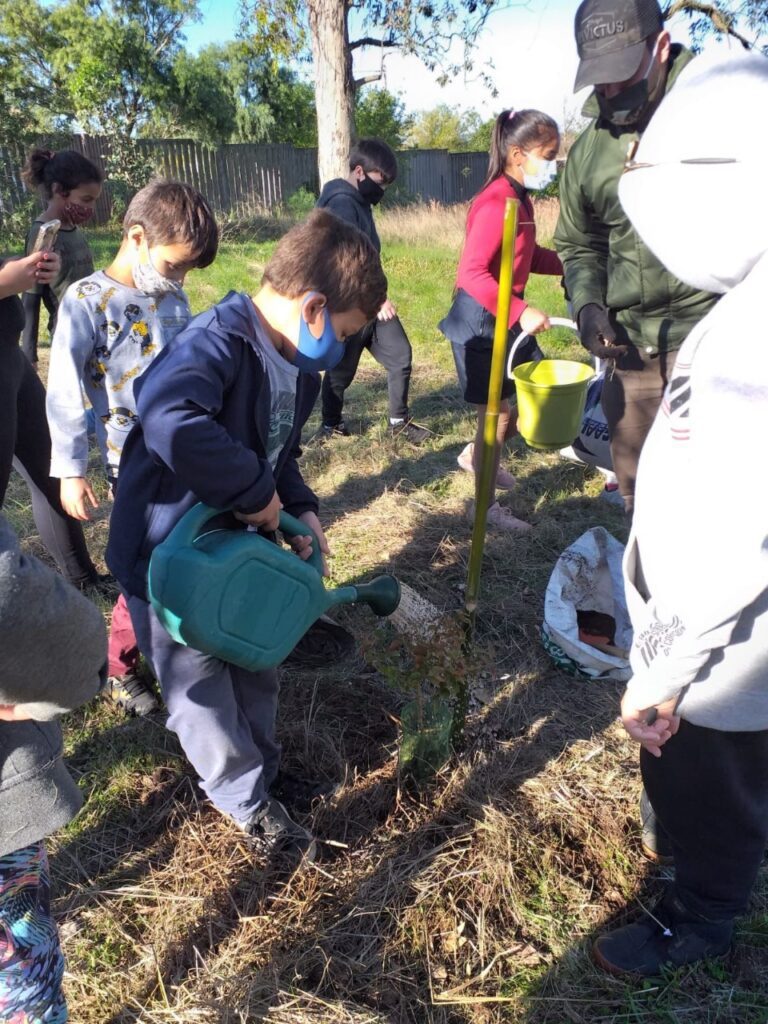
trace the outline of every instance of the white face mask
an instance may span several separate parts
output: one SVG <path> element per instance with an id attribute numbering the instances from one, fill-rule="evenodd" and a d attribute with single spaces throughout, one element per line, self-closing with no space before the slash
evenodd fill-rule
<path id="1" fill-rule="evenodd" d="M 182 284 L 163 275 L 157 270 L 152 261 L 151 254 L 147 245 L 147 261 L 143 262 L 137 252 L 132 271 L 135 287 L 149 295 L 161 296 L 168 294 L 178 294 L 182 289 Z"/>
<path id="2" fill-rule="evenodd" d="M 523 184 L 526 189 L 537 191 L 545 189 L 554 179 L 557 173 L 557 165 L 555 160 L 543 160 L 528 154 L 527 157 L 527 165 L 532 166 L 534 171 L 527 172 L 524 164 L 523 177 Z"/>

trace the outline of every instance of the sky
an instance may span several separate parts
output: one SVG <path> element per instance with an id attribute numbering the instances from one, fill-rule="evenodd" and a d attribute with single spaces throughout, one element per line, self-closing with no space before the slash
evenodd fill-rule
<path id="1" fill-rule="evenodd" d="M 536 108 L 547 112 L 561 124 L 580 109 L 588 93 L 573 95 L 573 83 L 578 62 L 573 34 L 573 17 L 578 4 L 575 0 L 529 0 L 491 13 L 474 55 L 478 66 L 492 61 L 494 67 L 489 73 L 498 91 L 496 98 L 482 81 L 459 77 L 443 88 L 437 82 L 437 73 L 429 71 L 416 57 L 390 52 L 385 55 L 383 85 L 401 98 L 410 113 L 444 103 L 458 110 L 475 109 L 486 119 L 506 108 Z M 189 48 L 194 51 L 211 42 L 223 42 L 234 37 L 238 27 L 238 0 L 201 0 L 204 21 L 185 30 Z M 355 76 L 380 71 L 382 63 L 380 49 L 355 51 Z M 670 25 L 673 41 L 686 43 L 688 38 L 684 19 L 676 19 Z M 296 70 L 305 77 L 312 73 L 310 67 L 297 65 Z"/>

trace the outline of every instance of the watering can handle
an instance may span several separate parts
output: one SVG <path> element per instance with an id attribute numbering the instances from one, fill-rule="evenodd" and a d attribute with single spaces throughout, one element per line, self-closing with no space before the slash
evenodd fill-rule
<path id="1" fill-rule="evenodd" d="M 507 377 L 513 379 L 513 362 L 515 354 L 522 343 L 530 337 L 529 332 L 522 332 L 515 340 L 510 351 L 507 363 Z M 578 331 L 578 327 L 575 321 L 567 318 L 555 317 L 551 317 L 549 321 L 551 327 L 559 326 Z M 596 358 L 595 363 L 596 372 L 600 372 L 600 360 Z"/>
<path id="2" fill-rule="evenodd" d="M 172 532 L 174 541 L 185 546 L 191 544 L 200 533 L 208 521 L 222 514 L 224 510 L 213 508 L 203 503 L 198 503 L 182 518 Z M 288 537 L 303 536 L 309 536 L 313 537 L 312 554 L 307 561 L 321 576 L 323 571 L 322 555 L 317 538 L 309 526 L 282 510 L 280 514 L 279 530 Z"/>
<path id="3" fill-rule="evenodd" d="M 279 530 L 287 537 L 308 536 L 312 537 L 312 553 L 307 561 L 322 577 L 323 571 L 323 558 L 318 539 L 315 533 L 307 524 L 285 512 L 281 509 L 280 514 Z"/>

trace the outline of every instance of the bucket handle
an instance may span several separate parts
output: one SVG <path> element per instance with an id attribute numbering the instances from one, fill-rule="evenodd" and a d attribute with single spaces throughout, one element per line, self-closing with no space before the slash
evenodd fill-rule
<path id="1" fill-rule="evenodd" d="M 207 522 L 227 510 L 217 509 L 200 502 L 195 505 L 179 522 L 172 532 L 174 543 L 188 545 L 192 544 Z M 323 561 L 318 540 L 313 530 L 307 525 L 283 510 L 280 510 L 279 530 L 287 537 L 304 536 L 312 536 L 312 553 L 307 561 L 321 576 L 323 571 Z"/>
<path id="2" fill-rule="evenodd" d="M 528 332 L 522 332 L 515 340 L 510 351 L 507 363 L 507 377 L 513 380 L 513 361 L 516 353 L 521 344 L 531 336 Z M 575 321 L 568 318 L 556 317 L 549 318 L 550 327 L 564 327 L 578 332 L 578 327 Z M 599 373 L 601 366 L 601 361 L 595 357 L 595 370 Z"/>

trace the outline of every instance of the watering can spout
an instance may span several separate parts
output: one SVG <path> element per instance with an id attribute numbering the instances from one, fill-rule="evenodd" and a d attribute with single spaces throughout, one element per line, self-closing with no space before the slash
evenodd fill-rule
<path id="1" fill-rule="evenodd" d="M 319 543 L 314 543 L 307 562 L 255 533 L 227 528 L 211 528 L 210 521 L 220 514 L 217 510 L 199 504 L 187 512 L 164 541 L 153 550 L 148 577 L 150 600 L 158 618 L 175 641 L 254 672 L 281 664 L 312 624 L 332 606 L 360 602 L 368 604 L 377 616 L 389 616 L 400 603 L 400 583 L 392 576 L 381 576 L 367 584 L 326 589 L 322 578 L 323 563 Z M 288 537 L 307 535 L 309 527 L 282 511 L 279 528 Z"/>
<path id="2" fill-rule="evenodd" d="M 386 617 L 392 614 L 398 607 L 401 597 L 401 588 L 398 580 L 393 575 L 381 575 L 368 583 L 356 585 L 357 601 L 367 604 L 378 617 Z"/>

